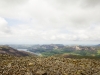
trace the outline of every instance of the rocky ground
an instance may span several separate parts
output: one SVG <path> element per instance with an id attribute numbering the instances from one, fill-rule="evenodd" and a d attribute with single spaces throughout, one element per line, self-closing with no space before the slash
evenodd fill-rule
<path id="1" fill-rule="evenodd" d="M 100 60 L 92 59 L 75 59 L 71 58 L 57 57 L 52 56 L 48 57 L 39 57 L 35 56 L 27 57 L 17 57 L 9 55 L 0 54 L 0 75 L 100 75 Z"/>

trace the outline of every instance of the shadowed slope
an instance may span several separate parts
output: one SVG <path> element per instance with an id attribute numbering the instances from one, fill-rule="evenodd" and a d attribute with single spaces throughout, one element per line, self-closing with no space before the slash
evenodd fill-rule
<path id="1" fill-rule="evenodd" d="M 15 49 L 8 46 L 3 46 L 5 45 L 1 46 L 0 47 L 0 54 L 7 54 L 17 56 L 27 56 L 32 55 L 30 53 L 22 51 L 19 51 Z"/>

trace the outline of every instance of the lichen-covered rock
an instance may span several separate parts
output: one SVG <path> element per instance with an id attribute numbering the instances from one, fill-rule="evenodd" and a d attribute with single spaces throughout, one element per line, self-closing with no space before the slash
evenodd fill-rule
<path id="1" fill-rule="evenodd" d="M 55 56 L 47 57 L 17 57 L 5 55 L 0 55 L 0 75 L 100 75 L 100 60 L 98 59 L 99 60 L 91 59 L 74 59 L 59 57 L 53 57 Z M 8 58 L 9 56 L 9 60 Z"/>

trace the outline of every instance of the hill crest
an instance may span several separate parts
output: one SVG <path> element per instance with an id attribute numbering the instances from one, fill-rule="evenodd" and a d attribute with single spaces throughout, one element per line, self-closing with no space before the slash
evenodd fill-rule
<path id="1" fill-rule="evenodd" d="M 19 51 L 11 47 L 5 45 L 1 45 L 0 48 L 0 54 L 7 54 L 17 56 L 27 56 L 32 55 L 30 53 L 23 51 Z"/>

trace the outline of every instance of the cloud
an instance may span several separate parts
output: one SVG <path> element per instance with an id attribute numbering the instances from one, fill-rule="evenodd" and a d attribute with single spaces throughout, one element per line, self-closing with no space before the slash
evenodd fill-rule
<path id="1" fill-rule="evenodd" d="M 99 6 L 100 4 L 100 0 L 84 0 L 83 3 L 84 5 L 82 6 L 87 7 L 92 7 L 92 8 L 96 6 Z"/>
<path id="2" fill-rule="evenodd" d="M 0 17 L 3 17 L 1 18 L 0 19 L 0 35 L 1 33 L 4 35 L 6 33 L 6 35 L 2 37 L 7 40 L 12 37 L 11 41 L 22 42 L 32 42 L 30 43 L 34 42 L 34 43 L 38 41 L 38 43 L 41 42 L 41 43 L 45 42 L 45 43 L 49 42 L 66 43 L 66 41 L 93 41 L 97 40 L 100 41 L 100 35 L 99 31 L 100 25 L 100 7 L 99 5 L 100 1 L 98 0 L 92 1 L 94 0 L 76 0 L 78 1 L 72 0 L 33 0 L 0 0 Z M 20 21 L 20 23 L 17 23 L 13 25 L 10 25 L 11 21 L 14 21 L 12 20 L 13 18 L 15 22 Z M 10 32 L 10 34 L 8 33 L 7 32 Z M 10 20 L 7 20 L 8 19 Z M 8 34 L 10 35 L 7 35 Z M 20 41 L 17 41 L 18 40 Z"/>
<path id="3" fill-rule="evenodd" d="M 4 0 L 0 2 L 3 3 L 5 5 L 9 5 L 10 6 L 15 5 L 13 6 L 18 5 L 19 5 L 24 3 L 28 1 L 29 0 Z"/>
<path id="4" fill-rule="evenodd" d="M 10 31 L 10 29 L 8 25 L 7 27 L 7 22 L 4 18 L 0 17 L 0 33 L 9 33 Z"/>

